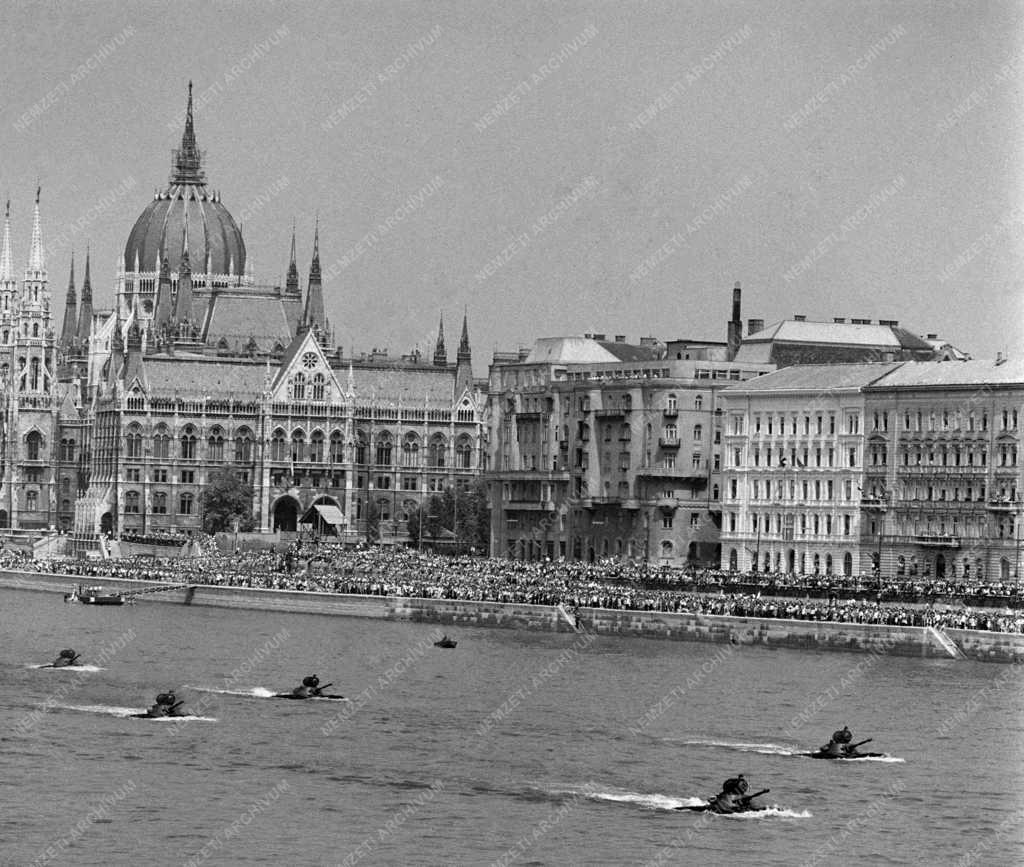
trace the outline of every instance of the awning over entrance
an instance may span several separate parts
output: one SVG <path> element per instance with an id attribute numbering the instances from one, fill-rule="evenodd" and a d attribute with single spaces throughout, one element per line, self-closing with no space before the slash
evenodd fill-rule
<path id="1" fill-rule="evenodd" d="M 319 531 L 330 530 L 334 532 L 339 532 L 341 528 L 347 525 L 347 520 L 344 514 L 336 505 L 320 503 L 310 507 L 302 517 L 300 524 L 312 524 Z"/>

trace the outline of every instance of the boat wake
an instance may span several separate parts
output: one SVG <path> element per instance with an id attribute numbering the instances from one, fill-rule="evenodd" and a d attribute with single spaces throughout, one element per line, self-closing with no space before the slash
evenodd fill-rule
<path id="1" fill-rule="evenodd" d="M 844 758 L 837 760 L 848 763 L 853 762 L 861 763 L 866 762 L 893 763 L 905 763 L 906 759 L 892 756 L 860 756 L 862 757 Z"/>
<path id="2" fill-rule="evenodd" d="M 55 708 L 63 709 L 81 712 L 102 714 L 122 718 L 128 718 L 147 713 L 145 708 L 136 708 L 101 705 L 68 705 L 56 704 Z M 153 721 L 170 722 L 193 721 L 201 721 L 216 722 L 217 718 L 194 715 L 183 715 L 185 716 L 149 718 Z"/>
<path id="3" fill-rule="evenodd" d="M 261 687 L 255 687 L 248 690 L 235 690 L 186 685 L 182 687 L 196 691 L 215 694 L 229 695 L 250 698 L 259 698 L 266 699 L 281 698 L 280 694 L 272 690 Z M 350 701 L 346 698 L 333 696 L 311 696 L 304 701 L 327 701 L 331 702 Z"/>
<path id="4" fill-rule="evenodd" d="M 799 754 L 799 750 L 793 747 L 771 743 L 752 743 L 725 741 L 720 741 L 705 739 L 681 740 L 684 745 L 715 747 L 725 748 L 743 752 L 752 752 L 773 755 L 790 756 Z"/>
<path id="5" fill-rule="evenodd" d="M 186 685 L 182 688 L 207 693 L 237 696 L 251 698 L 271 698 L 276 694 L 271 690 L 261 687 L 257 687 L 247 690 L 220 689 L 216 688 Z"/>
<path id="6" fill-rule="evenodd" d="M 88 664 L 55 667 L 51 662 L 46 664 L 31 664 L 27 668 L 58 671 L 83 672 L 99 672 L 107 669 L 96 665 Z"/>
<path id="7" fill-rule="evenodd" d="M 645 809 L 670 811 L 682 806 L 698 806 L 707 802 L 704 798 L 682 798 L 654 793 L 642 793 L 613 787 L 601 788 L 593 784 L 587 785 L 572 785 L 556 789 L 544 789 L 545 794 L 561 799 L 566 798 L 583 798 L 595 801 L 630 805 Z"/>

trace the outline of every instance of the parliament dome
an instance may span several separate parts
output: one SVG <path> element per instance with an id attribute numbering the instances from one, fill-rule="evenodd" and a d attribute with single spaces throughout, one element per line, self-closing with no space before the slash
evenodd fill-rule
<path id="1" fill-rule="evenodd" d="M 181 148 L 175 151 L 169 187 L 155 196 L 136 221 L 125 248 L 124 267 L 127 272 L 158 272 L 161 260 L 166 259 L 171 272 L 179 272 L 183 253 L 187 249 L 191 273 L 244 275 L 246 260 L 245 245 L 239 227 L 217 193 L 208 191 L 201 165 L 201 154 L 196 145 L 193 123 L 191 83 Z"/>

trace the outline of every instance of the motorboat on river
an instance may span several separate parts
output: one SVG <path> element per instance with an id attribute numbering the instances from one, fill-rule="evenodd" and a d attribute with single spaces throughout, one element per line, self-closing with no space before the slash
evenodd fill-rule
<path id="1" fill-rule="evenodd" d="M 126 594 L 117 592 L 106 592 L 102 586 L 87 586 L 80 585 L 74 590 L 65 596 L 65 602 L 77 601 L 84 604 L 97 605 L 123 605 L 128 600 Z"/>

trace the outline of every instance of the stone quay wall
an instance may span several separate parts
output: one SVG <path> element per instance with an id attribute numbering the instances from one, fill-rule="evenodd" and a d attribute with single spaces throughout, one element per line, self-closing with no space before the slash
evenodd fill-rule
<path id="1" fill-rule="evenodd" d="M 1009 663 L 1024 663 L 1024 634 L 934 628 L 629 610 L 584 608 L 579 611 L 584 631 L 600 634 L 817 651 L 840 651 L 935 658 L 964 659 Z M 139 581 L 30 572 L 0 571 L 0 587 L 68 593 L 80 583 L 103 586 L 107 591 L 141 593 L 140 602 L 378 618 L 445 625 L 455 627 L 491 627 L 547 631 L 574 631 L 557 607 L 515 603 L 353 595 L 198 584 L 171 589 L 161 582 Z"/>

